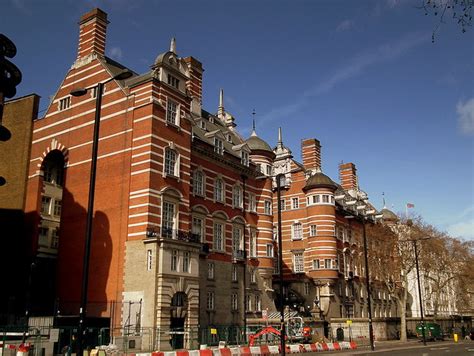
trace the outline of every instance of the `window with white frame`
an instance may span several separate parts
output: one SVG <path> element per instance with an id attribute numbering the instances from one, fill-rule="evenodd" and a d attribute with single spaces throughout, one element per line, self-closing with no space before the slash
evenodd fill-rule
<path id="1" fill-rule="evenodd" d="M 168 98 L 167 101 L 166 121 L 168 123 L 174 125 L 178 125 L 178 115 L 177 117 L 178 109 L 178 104 L 172 100 Z"/>
<path id="2" fill-rule="evenodd" d="M 247 166 L 249 166 L 249 153 L 245 151 L 241 151 L 241 161 L 242 165 Z"/>
<path id="3" fill-rule="evenodd" d="M 169 176 L 178 177 L 178 156 L 177 152 L 169 147 L 165 147 L 165 157 L 164 172 L 166 176 Z"/>
<path id="4" fill-rule="evenodd" d="M 174 237 L 175 224 L 176 218 L 176 211 L 175 204 L 165 200 L 164 202 L 163 200 L 162 217 L 162 236 L 165 237 Z"/>
<path id="5" fill-rule="evenodd" d="M 59 228 L 54 228 L 52 229 L 51 230 L 51 247 L 54 248 L 58 248 L 59 242 Z"/>
<path id="6" fill-rule="evenodd" d="M 326 259 L 324 260 L 325 264 L 325 269 L 330 269 L 331 267 L 331 259 Z"/>
<path id="7" fill-rule="evenodd" d="M 255 301 L 254 303 L 255 307 L 255 311 L 259 312 L 260 310 L 261 312 L 261 300 L 260 295 L 255 295 L 254 301 Z"/>
<path id="8" fill-rule="evenodd" d="M 152 251 L 151 249 L 147 249 L 146 264 L 148 272 L 149 271 L 152 269 Z"/>
<path id="9" fill-rule="evenodd" d="M 303 253 L 302 251 L 300 252 L 294 252 L 293 255 L 293 265 L 294 273 L 303 273 L 304 271 L 304 264 Z"/>
<path id="10" fill-rule="evenodd" d="M 191 260 L 190 256 L 190 252 L 185 251 L 186 252 L 183 252 L 182 268 L 183 266 L 182 272 L 187 273 L 191 272 L 190 271 L 190 264 Z"/>
<path id="11" fill-rule="evenodd" d="M 296 197 L 295 197 L 291 199 L 292 203 L 292 209 L 298 209 L 299 207 L 299 199 Z"/>
<path id="12" fill-rule="evenodd" d="M 322 195 L 322 202 L 325 203 L 329 203 L 329 195 Z"/>
<path id="13" fill-rule="evenodd" d="M 208 263 L 208 276 L 207 274 L 208 279 L 213 280 L 215 277 L 215 264 L 213 262 L 209 262 L 211 263 Z"/>
<path id="14" fill-rule="evenodd" d="M 221 223 L 216 223 L 218 222 L 214 223 L 214 238 L 213 249 L 219 251 L 223 251 L 224 249 L 224 225 Z"/>
<path id="15" fill-rule="evenodd" d="M 232 143 L 232 135 L 230 134 L 226 134 L 226 138 L 227 142 Z"/>
<path id="16" fill-rule="evenodd" d="M 200 128 L 204 130 L 206 130 L 206 122 L 203 120 L 201 120 L 199 124 Z"/>
<path id="17" fill-rule="evenodd" d="M 207 300 L 206 304 L 207 310 L 214 310 L 215 308 L 215 293 L 213 292 L 208 292 L 207 295 Z"/>
<path id="18" fill-rule="evenodd" d="M 54 202 L 53 215 L 57 217 L 59 217 L 61 216 L 62 204 L 61 200 L 59 200 L 55 199 Z"/>
<path id="19" fill-rule="evenodd" d="M 332 262 L 332 269 L 336 269 L 337 271 L 338 267 L 338 259 L 333 259 Z"/>
<path id="20" fill-rule="evenodd" d="M 68 109 L 71 105 L 71 97 L 69 96 L 62 99 L 60 99 L 59 104 L 59 108 L 60 112 L 62 110 Z"/>
<path id="21" fill-rule="evenodd" d="M 269 215 L 273 214 L 272 213 L 271 205 L 272 205 L 270 200 L 265 200 L 264 203 L 264 214 Z"/>
<path id="22" fill-rule="evenodd" d="M 304 293 L 305 295 L 309 295 L 310 293 L 310 284 L 309 282 L 305 282 L 304 285 Z"/>
<path id="23" fill-rule="evenodd" d="M 249 211 L 252 212 L 256 212 L 256 198 L 255 194 L 251 193 L 248 194 L 249 204 Z"/>
<path id="24" fill-rule="evenodd" d="M 320 260 L 318 259 L 314 260 L 313 261 L 313 270 L 320 269 Z"/>
<path id="25" fill-rule="evenodd" d="M 46 215 L 50 215 L 51 211 L 50 212 L 52 198 L 47 196 L 43 196 L 42 198 L 41 207 L 41 213 Z"/>
<path id="26" fill-rule="evenodd" d="M 272 174 L 272 166 L 270 165 L 266 165 L 266 175 L 271 176 Z"/>
<path id="27" fill-rule="evenodd" d="M 222 179 L 218 178 L 216 178 L 214 186 L 214 200 L 217 202 L 224 202 L 224 192 L 225 194 L 224 187 L 224 183 Z"/>
<path id="28" fill-rule="evenodd" d="M 179 89 L 179 84 L 180 80 L 179 80 L 175 77 L 170 74 L 168 74 L 167 77 L 168 80 L 167 81 L 168 84 L 178 89 Z"/>
<path id="29" fill-rule="evenodd" d="M 234 311 L 238 310 L 238 297 L 237 293 L 232 293 L 231 296 L 231 310 Z"/>
<path id="30" fill-rule="evenodd" d="M 310 236 L 312 237 L 317 236 L 317 225 L 313 224 L 311 225 L 310 226 Z"/>
<path id="31" fill-rule="evenodd" d="M 250 283 L 256 283 L 257 281 L 256 273 L 256 269 L 252 269 L 250 272 Z"/>
<path id="32" fill-rule="evenodd" d="M 267 245 L 266 243 L 266 256 L 269 257 L 274 257 L 274 247 L 272 243 L 268 243 Z"/>
<path id="33" fill-rule="evenodd" d="M 172 250 L 171 255 L 171 262 L 170 267 L 171 271 L 177 271 L 178 265 L 178 251 L 176 250 Z"/>
<path id="34" fill-rule="evenodd" d="M 200 196 L 204 196 L 205 194 L 205 182 L 204 173 L 200 170 L 195 170 L 193 176 L 193 193 L 196 195 Z"/>
<path id="35" fill-rule="evenodd" d="M 232 249 L 234 253 L 235 253 L 240 250 L 243 250 L 242 245 L 242 228 L 238 226 L 233 226 L 232 233 Z"/>
<path id="36" fill-rule="evenodd" d="M 292 226 L 292 239 L 294 240 L 298 240 L 303 238 L 302 229 L 302 224 L 299 222 L 295 222 Z"/>
<path id="37" fill-rule="evenodd" d="M 248 293 L 245 297 L 245 307 L 246 311 L 251 311 L 252 309 L 251 295 L 248 295 Z"/>
<path id="38" fill-rule="evenodd" d="M 232 282 L 236 282 L 238 279 L 238 273 L 237 266 L 234 264 L 233 266 L 232 264 L 231 277 Z"/>
<path id="39" fill-rule="evenodd" d="M 249 253 L 251 258 L 257 257 L 257 238 L 256 231 L 253 229 L 251 229 L 250 232 L 249 249 Z"/>
<path id="40" fill-rule="evenodd" d="M 234 186 L 233 189 L 233 204 L 234 208 L 242 208 L 242 188 L 239 186 Z"/>
<path id="41" fill-rule="evenodd" d="M 216 137 L 214 139 L 214 152 L 216 152 L 218 154 L 223 155 L 224 153 L 224 144 L 222 140 L 220 138 Z"/>
<path id="42" fill-rule="evenodd" d="M 280 199 L 280 204 L 282 212 L 284 209 L 285 211 L 286 205 L 285 207 L 286 203 L 285 205 L 285 199 Z"/>
<path id="43" fill-rule="evenodd" d="M 204 221 L 202 218 L 198 217 L 193 217 L 192 220 L 192 234 L 198 236 L 199 241 L 203 242 L 205 241 L 204 230 Z"/>
<path id="44" fill-rule="evenodd" d="M 278 258 L 274 258 L 274 263 L 273 268 L 274 266 L 273 273 L 274 274 L 278 275 L 280 273 L 280 269 L 279 260 Z"/>

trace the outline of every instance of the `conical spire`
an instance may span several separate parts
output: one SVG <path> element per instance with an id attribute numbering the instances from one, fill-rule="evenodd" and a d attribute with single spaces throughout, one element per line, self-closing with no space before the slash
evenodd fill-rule
<path id="1" fill-rule="evenodd" d="M 256 113 L 254 108 L 252 113 L 253 117 L 252 122 L 253 120 L 252 131 L 251 136 L 257 136 L 256 131 L 255 119 L 255 115 Z"/>
<path id="2" fill-rule="evenodd" d="M 219 100 L 218 113 L 217 113 L 219 118 L 224 119 L 224 115 L 225 111 L 224 106 L 224 93 L 223 89 L 220 89 Z"/>
<path id="3" fill-rule="evenodd" d="M 172 52 L 176 54 L 176 41 L 174 37 L 171 39 L 170 48 L 170 52 Z"/>

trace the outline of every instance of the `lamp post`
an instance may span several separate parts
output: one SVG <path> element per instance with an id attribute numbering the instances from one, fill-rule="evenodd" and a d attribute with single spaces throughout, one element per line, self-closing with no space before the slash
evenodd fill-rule
<path id="1" fill-rule="evenodd" d="M 279 251 L 278 262 L 279 270 L 280 292 L 280 305 L 281 321 L 280 339 L 281 350 L 280 354 L 285 356 L 286 352 L 285 345 L 286 330 L 285 329 L 284 306 L 283 268 L 283 262 L 282 239 L 282 233 L 281 202 L 281 180 L 285 178 L 284 174 L 279 174 L 276 176 L 277 196 L 277 210 L 278 232 L 278 239 Z"/>
<path id="2" fill-rule="evenodd" d="M 400 240 L 400 242 L 412 242 L 414 250 L 415 258 L 415 265 L 417 277 L 417 283 L 420 308 L 420 321 L 422 333 L 422 338 L 424 346 L 426 346 L 426 335 L 424 321 L 424 317 L 422 297 L 421 283 L 420 279 L 419 270 L 418 251 L 417 246 L 417 242 L 430 239 L 430 237 L 426 237 L 424 238 L 416 239 Z M 407 226 L 411 228 L 413 224 L 411 220 L 407 220 Z"/>
<path id="3" fill-rule="evenodd" d="M 100 123 L 102 95 L 105 84 L 113 80 L 123 80 L 130 77 L 134 74 L 130 70 L 125 70 L 104 82 L 97 83 L 95 115 L 93 138 L 90 176 L 89 185 L 88 207 L 86 221 L 86 229 L 84 250 L 83 263 L 83 267 L 79 316 L 78 347 L 78 356 L 83 356 L 83 336 L 85 328 L 85 321 L 87 314 L 87 299 L 89 272 L 90 248 L 92 235 L 93 217 L 95 187 L 97 163 L 98 147 Z M 77 97 L 85 95 L 90 88 L 78 88 L 71 91 L 70 95 Z"/>
<path id="4" fill-rule="evenodd" d="M 366 231 L 366 223 L 368 219 L 367 215 L 361 215 L 360 217 L 362 222 L 363 230 L 363 246 L 364 250 L 365 270 L 365 279 L 367 294 L 368 313 L 369 333 L 370 346 L 372 351 L 375 350 L 372 318 L 371 295 L 371 291 L 369 279 L 370 275 L 369 273 L 368 254 L 367 240 Z M 346 216 L 347 219 L 351 219 L 356 217 L 353 215 L 349 215 L 351 216 Z M 374 218 L 379 218 L 383 216 L 380 214 L 378 215 L 374 215 Z"/>
<path id="5" fill-rule="evenodd" d="M 247 325 L 246 314 L 247 300 L 246 302 L 247 295 L 246 291 L 247 285 L 246 287 L 247 267 L 247 251 L 246 246 L 245 229 L 244 225 L 243 234 L 243 255 L 244 259 L 243 274 L 243 296 L 244 302 L 243 315 L 244 337 L 244 342 L 247 343 Z M 248 177 L 242 173 L 241 177 L 243 186 L 242 205 L 243 209 L 244 221 L 246 218 L 245 200 L 246 192 L 246 181 Z"/>

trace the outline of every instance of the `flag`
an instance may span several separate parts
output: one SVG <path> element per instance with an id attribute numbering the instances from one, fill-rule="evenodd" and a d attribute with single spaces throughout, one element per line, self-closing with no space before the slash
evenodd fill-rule
<path id="1" fill-rule="evenodd" d="M 406 206 L 408 208 L 414 208 L 415 206 L 415 205 L 411 203 L 407 203 Z"/>

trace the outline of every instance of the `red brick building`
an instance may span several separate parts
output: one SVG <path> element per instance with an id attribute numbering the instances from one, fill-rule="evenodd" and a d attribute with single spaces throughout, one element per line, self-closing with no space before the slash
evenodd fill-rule
<path id="1" fill-rule="evenodd" d="M 340 165 L 341 186 L 321 172 L 321 151 L 318 139 L 302 140 L 302 163 L 295 161 L 290 150 L 284 146 L 280 132 L 277 146 L 273 149 L 254 132 L 247 140 L 238 133 L 234 117 L 225 110 L 222 90 L 217 112 L 213 114 L 201 108 L 203 65 L 193 57 L 178 57 L 174 39 L 168 51 L 158 55 L 149 72 L 120 81 L 110 79 L 127 68 L 105 56 L 105 42 L 108 19 L 103 11 L 96 9 L 81 17 L 77 59 L 65 76 L 43 117 L 34 122 L 26 211 L 39 213 L 34 223 L 37 257 L 57 261 L 56 276 L 43 276 L 56 280 L 56 296 L 61 314 L 78 314 L 84 246 L 86 213 L 97 83 L 106 81 L 102 104 L 88 301 L 88 315 L 110 317 L 112 326 L 152 328 L 152 332 L 139 338 L 142 343 L 163 349 L 169 347 L 168 334 L 159 333 L 156 328 L 192 328 L 225 325 L 238 327 L 248 320 L 259 320 L 262 310 L 276 311 L 277 281 L 273 280 L 275 270 L 277 206 L 274 175 L 285 174 L 282 192 L 283 249 L 286 302 L 293 311 L 316 320 L 330 320 L 335 317 L 367 317 L 366 300 L 361 281 L 361 224 L 348 218 L 373 209 L 358 185 L 355 167 L 351 164 Z M 202 335 L 195 334 L 176 341 L 175 346 L 195 346 Z M 70 91 L 80 87 L 89 89 L 84 97 L 72 97 Z M 390 302 L 381 300 L 380 315 L 392 312 Z"/>

